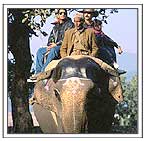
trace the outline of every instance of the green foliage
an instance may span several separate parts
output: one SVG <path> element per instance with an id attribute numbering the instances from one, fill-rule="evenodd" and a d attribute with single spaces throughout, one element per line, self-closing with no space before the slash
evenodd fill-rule
<path id="1" fill-rule="evenodd" d="M 19 16 L 21 17 L 21 23 L 22 23 L 28 26 L 30 29 L 35 30 L 40 30 L 40 31 L 44 36 L 48 35 L 43 31 L 42 33 L 41 29 L 44 25 L 46 22 L 47 18 L 54 14 L 55 16 L 57 13 L 57 9 L 40 9 L 42 8 L 35 9 L 31 8 L 33 9 L 20 9 L 21 13 Z M 95 18 L 99 18 L 102 21 L 107 24 L 107 19 L 110 15 L 111 14 L 118 13 L 118 10 L 116 9 L 106 9 L 102 8 L 100 9 L 96 9 L 95 15 L 94 16 Z M 15 12 L 19 9 L 9 9 L 8 12 L 8 16 L 9 20 L 13 21 L 15 19 L 17 12 Z M 70 12 L 68 13 L 71 13 L 75 11 L 79 11 L 79 9 L 66 9 Z M 39 22 L 36 22 L 36 18 L 40 19 Z"/>
<path id="2" fill-rule="evenodd" d="M 30 28 L 31 26 L 31 29 L 38 29 L 38 30 L 42 27 L 44 27 L 42 26 L 46 23 L 46 19 L 51 15 L 51 13 L 49 9 L 31 9 L 29 10 L 23 11 L 22 13 L 24 14 L 24 18 L 22 19 L 22 23 L 26 23 L 25 22 L 27 23 Z M 38 17 L 40 17 L 40 24 L 35 22 L 35 18 Z"/>
<path id="3" fill-rule="evenodd" d="M 106 9 L 102 8 L 100 9 L 96 9 L 97 13 L 96 11 L 97 14 L 95 14 L 95 17 L 99 19 L 106 24 L 108 24 L 107 18 L 108 19 L 111 13 L 112 14 L 118 13 L 118 9 Z"/>
<path id="4" fill-rule="evenodd" d="M 137 75 L 134 75 L 130 81 L 128 81 L 127 82 L 126 77 L 121 77 L 121 81 L 123 89 L 124 101 L 116 106 L 116 110 L 114 126 L 115 125 L 117 124 L 118 127 L 123 127 L 126 132 L 127 132 L 128 129 L 130 133 L 137 133 L 137 129 L 138 113 L 138 90 L 137 79 Z M 123 132 L 122 130 L 121 132 Z M 127 127 L 127 130 L 126 129 Z"/>

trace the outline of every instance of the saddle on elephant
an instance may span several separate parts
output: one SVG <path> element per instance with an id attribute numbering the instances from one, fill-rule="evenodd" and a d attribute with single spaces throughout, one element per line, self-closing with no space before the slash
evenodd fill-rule
<path id="1" fill-rule="evenodd" d="M 64 57 L 67 58 L 76 60 L 87 57 L 90 59 L 94 60 L 95 62 L 96 63 L 106 72 L 110 74 L 109 81 L 109 92 L 112 96 L 117 102 L 121 102 L 123 101 L 123 97 L 122 88 L 118 72 L 113 68 L 109 65 L 101 60 L 97 58 L 86 55 L 74 55 L 70 56 Z M 45 69 L 45 72 L 40 73 L 37 78 L 37 82 L 40 82 L 38 81 L 42 80 L 50 78 L 51 75 L 53 70 L 54 70 L 60 61 L 64 59 L 65 58 L 63 58 L 59 60 L 55 60 L 51 61 Z M 55 82 L 56 81 L 55 78 L 53 78 Z M 91 63 L 93 63 L 92 61 Z"/>

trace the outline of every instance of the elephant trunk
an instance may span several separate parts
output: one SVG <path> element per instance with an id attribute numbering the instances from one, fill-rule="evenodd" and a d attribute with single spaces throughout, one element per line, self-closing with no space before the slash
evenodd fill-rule
<path id="1" fill-rule="evenodd" d="M 75 77 L 74 77 L 64 80 L 63 87 L 62 87 L 60 95 L 61 95 L 62 107 L 62 120 L 63 128 L 65 133 L 80 133 L 82 129 L 80 129 L 84 126 L 83 123 L 85 123 L 85 109 L 86 97 L 91 88 L 93 88 L 93 84 L 94 85 L 92 81 L 88 79 L 83 79 Z"/>

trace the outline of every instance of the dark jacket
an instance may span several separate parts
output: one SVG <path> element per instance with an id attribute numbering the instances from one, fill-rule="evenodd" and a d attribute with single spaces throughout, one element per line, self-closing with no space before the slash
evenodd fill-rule
<path id="1" fill-rule="evenodd" d="M 118 44 L 115 42 L 108 36 L 102 32 L 100 33 L 95 33 L 95 35 L 96 35 L 99 46 L 107 46 L 114 47 L 118 48 Z"/>
<path id="2" fill-rule="evenodd" d="M 84 27 L 87 28 L 92 28 L 93 29 L 95 34 L 97 38 L 97 42 L 99 46 L 107 46 L 114 47 L 118 48 L 118 44 L 115 42 L 108 36 L 101 31 L 101 32 L 95 30 L 94 27 L 94 22 L 92 22 L 91 25 L 86 25 L 88 24 L 84 23 Z"/>
<path id="3" fill-rule="evenodd" d="M 64 34 L 66 30 L 71 28 L 75 26 L 74 25 L 71 19 L 71 18 L 68 17 L 67 20 L 68 21 L 66 21 L 62 24 L 57 23 L 53 28 L 48 39 L 48 41 L 47 45 L 48 47 L 50 43 L 53 42 L 57 44 L 57 45 L 61 45 L 64 37 Z"/>

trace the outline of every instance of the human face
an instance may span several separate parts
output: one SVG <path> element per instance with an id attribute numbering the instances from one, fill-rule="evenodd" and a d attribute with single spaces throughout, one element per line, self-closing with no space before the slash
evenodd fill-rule
<path id="1" fill-rule="evenodd" d="M 102 31 L 102 25 L 96 25 L 95 24 L 94 29 L 98 31 Z"/>
<path id="2" fill-rule="evenodd" d="M 82 18 L 76 17 L 74 19 L 74 24 L 76 29 L 79 30 L 83 27 L 83 21 L 80 19 Z"/>
<path id="3" fill-rule="evenodd" d="M 92 20 L 92 12 L 84 12 L 84 14 L 83 15 L 85 20 Z"/>
<path id="4" fill-rule="evenodd" d="M 66 19 L 67 15 L 66 11 L 64 9 L 60 9 L 58 15 L 59 19 L 62 20 Z"/>

